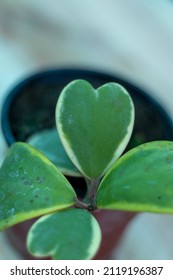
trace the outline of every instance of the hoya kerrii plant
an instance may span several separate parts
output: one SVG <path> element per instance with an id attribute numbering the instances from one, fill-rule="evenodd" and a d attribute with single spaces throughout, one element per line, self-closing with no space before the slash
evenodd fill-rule
<path id="1" fill-rule="evenodd" d="M 57 103 L 55 115 L 57 130 L 50 133 L 50 139 L 57 134 L 57 142 L 52 142 L 52 146 L 57 146 L 57 159 L 54 164 L 38 150 L 29 144 L 20 142 L 13 144 L 0 170 L 0 231 L 16 224 L 29 219 L 42 216 L 32 225 L 27 238 L 27 247 L 31 254 L 40 257 L 50 256 L 54 259 L 92 259 L 99 247 L 101 239 L 101 231 L 98 223 L 92 213 L 101 209 L 156 212 L 161 213 L 173 213 L 173 143 L 168 141 L 156 141 L 140 145 L 122 155 L 131 136 L 134 123 L 134 108 L 133 103 L 128 93 L 121 85 L 114 83 L 108 83 L 95 90 L 86 80 L 75 80 L 66 86 L 61 93 Z M 84 177 L 87 183 L 87 193 L 83 200 L 78 197 L 73 188 L 62 172 L 65 174 Z M 44 150 L 46 143 L 51 145 L 43 131 L 41 146 Z M 49 157 L 49 146 L 47 152 Z"/>

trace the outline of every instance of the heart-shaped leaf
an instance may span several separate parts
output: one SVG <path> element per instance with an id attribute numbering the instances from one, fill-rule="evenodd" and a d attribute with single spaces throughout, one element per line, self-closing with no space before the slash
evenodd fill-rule
<path id="1" fill-rule="evenodd" d="M 81 176 L 81 174 L 77 168 L 74 165 L 67 155 L 61 142 L 56 128 L 51 128 L 53 129 L 48 129 L 37 133 L 33 135 L 29 138 L 27 142 L 36 148 L 42 153 L 55 165 L 56 165 L 61 172 L 66 175 L 73 176 Z"/>
<path id="2" fill-rule="evenodd" d="M 73 162 L 81 172 L 85 176 L 89 178 L 100 178 L 112 164 L 121 154 L 125 148 L 130 138 L 133 127 L 134 119 L 134 109 L 132 101 L 126 90 L 120 85 L 113 83 L 106 84 L 97 89 L 95 89 L 87 82 L 83 80 L 76 80 L 67 85 L 62 92 L 59 98 L 56 110 L 56 122 L 60 138 L 64 146 L 67 153 Z"/>
<path id="3" fill-rule="evenodd" d="M 100 228 L 95 218 L 87 211 L 80 209 L 70 209 L 54 214 L 45 216 L 39 219 L 31 228 L 28 234 L 27 241 L 27 246 L 31 254 L 39 257 L 43 257 L 50 256 L 54 259 L 65 260 L 89 259 L 93 257 L 98 249 L 101 239 L 101 235 Z"/>
<path id="4" fill-rule="evenodd" d="M 22 143 L 15 143 L 10 149 L 7 157 L 0 170 L 0 230 L 25 220 L 68 207 L 74 204 L 76 195 L 72 187 L 66 179 L 50 161 L 39 152 L 28 144 Z"/>
<path id="5" fill-rule="evenodd" d="M 165 141 L 157 141 L 141 145 L 128 152 L 117 161 L 103 179 L 99 187 L 97 194 L 97 205 L 99 208 L 110 209 L 115 209 L 133 211 L 159 212 L 164 213 L 173 213 L 173 142 Z"/>

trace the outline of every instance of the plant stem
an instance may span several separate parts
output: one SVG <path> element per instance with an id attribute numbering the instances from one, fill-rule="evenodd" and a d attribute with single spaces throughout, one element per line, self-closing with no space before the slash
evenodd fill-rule
<path id="1" fill-rule="evenodd" d="M 99 184 L 100 180 L 98 179 L 90 179 L 92 180 L 86 179 L 87 187 L 88 189 L 86 197 L 84 201 L 86 202 L 81 201 L 77 198 L 76 197 L 75 206 L 76 208 L 80 208 L 85 209 L 89 211 L 93 211 L 97 209 L 96 204 L 96 194 Z"/>
<path id="2" fill-rule="evenodd" d="M 88 191 L 87 193 L 86 200 L 89 203 L 91 211 L 94 210 L 96 210 L 96 194 L 99 184 L 100 180 L 98 178 L 96 179 L 90 179 L 92 180 L 86 179 Z"/>
<path id="3" fill-rule="evenodd" d="M 76 197 L 75 206 L 76 208 L 80 208 L 88 210 L 90 210 L 90 205 L 88 205 L 88 204 L 81 201 L 77 198 Z"/>

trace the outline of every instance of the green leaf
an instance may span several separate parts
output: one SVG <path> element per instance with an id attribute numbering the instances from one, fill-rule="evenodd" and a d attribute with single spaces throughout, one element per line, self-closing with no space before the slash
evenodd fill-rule
<path id="1" fill-rule="evenodd" d="M 70 209 L 54 214 L 45 216 L 39 219 L 31 228 L 28 234 L 27 241 L 27 246 L 31 254 L 36 256 L 41 257 L 51 256 L 53 259 L 64 260 L 90 259 L 94 256 L 100 244 L 101 237 L 101 233 L 100 228 L 96 220 L 90 213 L 85 210 L 79 209 Z"/>
<path id="2" fill-rule="evenodd" d="M 52 212 L 56 210 L 62 209 L 73 205 L 76 197 L 74 190 L 66 179 L 50 161 L 39 152 L 28 144 L 20 143 L 15 143 L 10 149 L 6 159 L 3 164 L 0 170 L 0 230 L 28 219 Z"/>
<path id="3" fill-rule="evenodd" d="M 56 122 L 60 138 L 64 146 L 67 153 L 75 165 L 81 172 L 85 176 L 89 178 L 100 178 L 112 164 L 121 154 L 124 150 L 130 138 L 133 127 L 134 119 L 134 108 L 130 97 L 125 89 L 120 85 L 113 83 L 106 84 L 97 89 L 95 89 L 87 82 L 83 80 L 76 80 L 66 86 L 60 95 L 56 109 Z"/>
<path id="4" fill-rule="evenodd" d="M 61 142 L 56 128 L 51 128 L 53 129 L 48 129 L 37 133 L 33 135 L 29 138 L 27 142 L 36 148 L 42 153 L 53 163 L 54 163 L 63 174 L 71 176 L 81 176 L 81 174 L 77 168 L 74 165 L 67 155 Z"/>
<path id="5" fill-rule="evenodd" d="M 137 147 L 128 152 L 117 161 L 103 179 L 99 187 L 97 194 L 97 205 L 99 208 L 110 209 L 115 209 L 133 211 L 159 212 L 164 213 L 173 213 L 173 142 L 163 141 L 157 141 L 144 144 Z"/>

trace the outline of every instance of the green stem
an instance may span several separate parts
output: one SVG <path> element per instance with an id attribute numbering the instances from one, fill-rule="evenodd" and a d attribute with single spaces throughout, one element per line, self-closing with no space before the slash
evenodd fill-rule
<path id="1" fill-rule="evenodd" d="M 80 208 L 89 210 L 89 205 L 79 200 L 77 199 L 79 198 L 76 198 L 75 205 L 76 208 Z"/>
<path id="2" fill-rule="evenodd" d="M 80 208 L 85 209 L 89 211 L 93 211 L 97 209 L 96 204 L 96 194 L 99 184 L 100 180 L 98 179 L 86 179 L 87 187 L 87 194 L 84 200 L 84 202 L 79 200 L 80 199 L 76 198 L 75 205 L 76 208 Z"/>
<path id="3" fill-rule="evenodd" d="M 87 185 L 87 189 L 88 189 L 86 198 L 86 202 L 88 203 L 90 210 L 91 211 L 96 210 L 96 194 L 99 184 L 100 180 L 98 178 L 96 179 L 86 179 Z"/>

